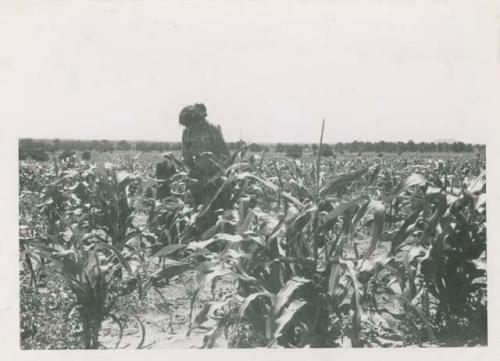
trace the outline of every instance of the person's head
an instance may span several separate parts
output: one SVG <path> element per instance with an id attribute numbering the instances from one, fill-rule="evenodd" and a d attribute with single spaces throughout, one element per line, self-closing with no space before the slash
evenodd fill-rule
<path id="1" fill-rule="evenodd" d="M 187 106 L 182 109 L 179 116 L 179 123 L 184 126 L 188 127 L 198 122 L 204 121 L 207 115 L 207 111 L 205 105 L 200 103 L 195 103 L 197 104 Z"/>
<path id="2" fill-rule="evenodd" d="M 207 110 L 205 105 L 201 103 L 197 103 L 194 105 L 195 109 L 195 110 L 200 119 L 205 119 L 207 115 Z"/>

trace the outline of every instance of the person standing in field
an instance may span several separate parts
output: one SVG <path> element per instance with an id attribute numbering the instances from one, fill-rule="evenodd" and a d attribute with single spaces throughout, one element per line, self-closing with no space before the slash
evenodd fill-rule
<path id="1" fill-rule="evenodd" d="M 183 108 L 179 116 L 179 123 L 185 127 L 182 136 L 182 155 L 186 164 L 191 170 L 195 178 L 214 175 L 218 170 L 217 167 L 207 159 L 211 159 L 220 165 L 228 158 L 230 154 L 222 134 L 220 126 L 214 125 L 206 120 L 207 110 L 204 104 L 195 104 Z"/>
<path id="2" fill-rule="evenodd" d="M 177 170 L 176 167 L 176 160 L 172 153 L 168 152 L 163 155 L 163 160 L 157 163 L 154 178 L 157 179 L 158 183 L 156 187 L 157 192 L 155 198 L 160 200 L 165 198 L 171 195 L 171 179 L 175 174 Z"/>
<path id="3" fill-rule="evenodd" d="M 215 125 L 206 120 L 207 110 L 204 104 L 196 104 L 187 106 L 182 109 L 179 116 L 179 123 L 185 127 L 182 136 L 182 154 L 184 163 L 189 167 L 189 179 L 188 188 L 195 202 L 195 206 L 206 205 L 213 200 L 210 211 L 198 222 L 198 231 L 202 232 L 211 226 L 217 221 L 217 217 L 213 211 L 221 208 L 225 208 L 227 201 L 227 196 L 222 194 L 215 199 L 214 198 L 223 183 L 222 178 L 212 179 L 224 166 L 225 162 L 230 156 L 228 148 L 224 140 L 220 126 Z"/>

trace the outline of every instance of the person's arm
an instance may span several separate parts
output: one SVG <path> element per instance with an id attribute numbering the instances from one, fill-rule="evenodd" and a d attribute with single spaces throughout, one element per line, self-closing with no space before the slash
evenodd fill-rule
<path id="1" fill-rule="evenodd" d="M 215 132 L 214 142 L 215 141 L 216 154 L 221 155 L 228 157 L 230 156 L 230 152 L 229 151 L 226 143 L 223 137 L 222 131 L 220 126 L 216 126 L 214 130 Z"/>
<path id="2" fill-rule="evenodd" d="M 191 149 L 192 145 L 190 144 L 191 140 L 189 139 L 190 137 L 188 129 L 184 129 L 182 136 L 182 151 L 183 161 L 190 167 L 192 167 L 194 163 L 193 160 L 193 155 Z"/>

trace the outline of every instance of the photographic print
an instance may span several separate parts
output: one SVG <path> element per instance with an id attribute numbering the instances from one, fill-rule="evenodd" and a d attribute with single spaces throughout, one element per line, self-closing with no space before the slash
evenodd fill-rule
<path id="1" fill-rule="evenodd" d="M 7 35 L 0 43 L 0 74 L 6 75 L 0 93 L 7 95 L 4 120 L 16 126 L 18 234 L 16 279 L 19 288 L 17 333 L 21 350 L 97 350 L 363 348 L 467 348 L 488 346 L 488 314 L 487 230 L 487 125 L 493 109 L 491 70 L 497 61 L 478 39 L 492 29 L 481 20 L 485 10 L 459 1 L 270 1 L 47 1 L 0 3 L 0 32 Z"/>

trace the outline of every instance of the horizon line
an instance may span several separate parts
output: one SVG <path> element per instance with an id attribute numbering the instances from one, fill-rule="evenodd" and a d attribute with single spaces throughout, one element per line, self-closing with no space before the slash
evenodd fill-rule
<path id="1" fill-rule="evenodd" d="M 47 138 L 25 137 L 18 137 L 18 141 L 28 139 L 46 141 L 52 141 L 58 139 L 62 141 L 104 141 L 104 140 L 112 142 L 126 141 L 131 142 L 142 142 L 178 143 L 182 143 L 182 140 L 165 140 L 143 139 L 132 139 L 122 138 L 118 139 L 102 138 L 67 138 L 61 137 Z M 377 143 L 377 142 L 396 143 L 400 142 L 405 143 L 412 141 L 417 144 L 420 143 L 433 143 L 437 144 L 442 143 L 450 144 L 455 143 L 460 143 L 476 145 L 487 145 L 484 143 L 480 143 L 468 142 L 456 139 L 447 139 L 427 141 L 420 141 L 409 139 L 405 141 L 401 140 L 394 141 L 388 140 L 366 140 L 355 139 L 348 141 L 324 142 L 322 143 L 324 144 L 353 143 L 354 142 Z M 249 144 L 271 145 L 280 144 L 294 144 L 307 145 L 318 144 L 318 142 L 290 141 L 274 141 L 270 142 L 260 141 L 243 141 Z M 227 144 L 242 141 L 242 139 L 237 140 L 225 140 Z"/>

